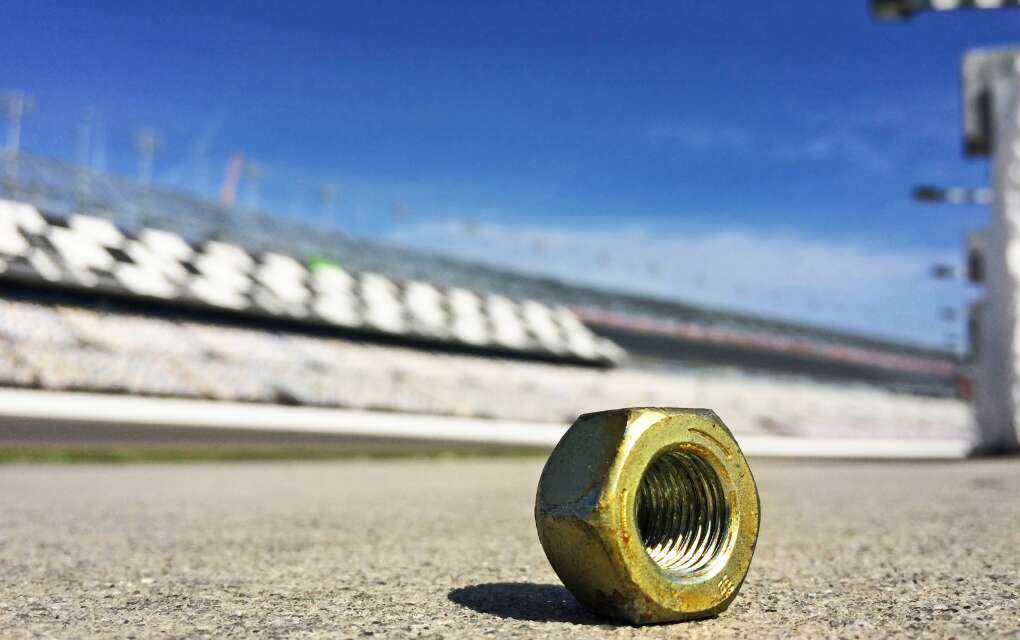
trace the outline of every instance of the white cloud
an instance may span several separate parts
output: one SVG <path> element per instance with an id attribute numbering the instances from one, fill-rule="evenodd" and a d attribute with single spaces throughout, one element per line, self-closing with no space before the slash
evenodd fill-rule
<path id="1" fill-rule="evenodd" d="M 946 158 L 953 157 L 956 147 L 957 100 L 953 98 L 906 105 L 847 107 L 838 111 L 809 111 L 776 119 L 773 127 L 755 127 L 733 122 L 681 118 L 654 122 L 643 128 L 642 134 L 647 141 L 662 147 L 671 146 L 689 151 L 730 153 L 740 152 L 779 161 L 837 162 L 877 172 L 884 172 L 908 162 L 915 163 L 932 157 L 932 145 L 944 147 Z"/>
<path id="2" fill-rule="evenodd" d="M 904 339 L 943 345 L 947 327 L 937 318 L 939 306 L 959 303 L 963 294 L 960 286 L 930 280 L 928 270 L 933 262 L 959 262 L 953 253 L 918 249 L 895 249 L 854 242 L 824 240 L 791 233 L 731 230 L 662 233 L 653 227 L 636 224 L 586 229 L 491 224 L 469 225 L 455 219 L 399 227 L 388 236 L 391 240 L 494 265 L 609 288 Z"/>

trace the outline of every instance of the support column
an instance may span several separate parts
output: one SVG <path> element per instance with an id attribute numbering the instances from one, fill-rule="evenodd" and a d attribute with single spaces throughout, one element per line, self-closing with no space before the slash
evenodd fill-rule
<path id="1" fill-rule="evenodd" d="M 997 453 L 1017 451 L 1020 447 L 1017 410 L 1020 405 L 1020 238 L 1020 57 L 1012 57 L 1007 65 L 997 64 L 998 72 L 989 78 L 984 106 L 992 157 L 993 209 L 985 256 L 985 291 L 977 328 L 974 409 L 979 431 L 978 452 Z"/>

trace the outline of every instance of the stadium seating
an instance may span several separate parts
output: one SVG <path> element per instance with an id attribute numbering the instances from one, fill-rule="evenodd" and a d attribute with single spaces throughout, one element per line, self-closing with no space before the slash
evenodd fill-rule
<path id="1" fill-rule="evenodd" d="M 594 362 L 610 362 L 622 358 L 621 350 L 604 338 L 598 338 L 565 307 L 553 308 L 534 300 L 514 301 L 502 296 L 485 296 L 460 288 L 446 290 L 423 281 L 399 282 L 374 272 L 350 273 L 333 264 L 321 264 L 311 269 L 292 257 L 277 253 L 253 254 L 236 245 L 216 240 L 193 246 L 171 233 L 146 228 L 128 235 L 104 218 L 75 214 L 66 217 L 44 216 L 30 204 L 0 200 L 0 279 L 10 278 L 147 298 L 152 298 L 358 329 L 391 336 L 413 337 Z"/>
<path id="2" fill-rule="evenodd" d="M 626 330 L 648 335 L 660 335 L 697 343 L 712 344 L 787 355 L 794 357 L 808 357 L 822 361 L 829 361 L 950 380 L 958 371 L 956 363 L 944 354 L 938 355 L 857 345 L 821 339 L 808 339 L 803 336 L 785 335 L 781 332 L 764 332 L 750 328 L 711 326 L 697 323 L 613 313 L 582 308 L 576 310 L 572 321 L 583 321 L 592 326 Z"/>
<path id="3" fill-rule="evenodd" d="M 257 212 L 224 208 L 203 199 L 114 176 L 91 173 L 51 159 L 21 153 L 14 172 L 6 162 L 0 172 L 0 284 L 14 293 L 0 299 L 0 386 L 25 387 L 540 421 L 562 423 L 582 412 L 629 405 L 681 405 L 714 407 L 741 433 L 939 438 L 968 436 L 971 426 L 966 403 L 952 398 L 903 394 L 907 387 L 949 393 L 960 370 L 953 354 L 682 304 L 593 289 L 416 252 Z M 689 362 L 665 352 L 712 350 L 706 361 Z M 726 349 L 741 355 L 725 369 L 711 359 Z M 634 349 L 630 361 L 609 336 Z M 824 363 L 821 379 L 804 362 Z M 322 259 L 303 261 L 313 255 L 342 260 L 343 266 Z"/>
<path id="4" fill-rule="evenodd" d="M 180 320 L 29 301 L 0 300 L 0 385 L 272 403 L 565 423 L 584 412 L 629 405 L 707 406 L 717 409 L 738 433 L 856 437 L 967 438 L 971 428 L 967 404 L 954 399 L 907 395 L 865 385 L 828 385 L 804 379 L 757 376 L 717 370 L 680 372 L 622 367 L 608 369 L 497 358 L 384 345 L 296 332 L 282 332 L 187 319 Z"/>
<path id="5" fill-rule="evenodd" d="M 178 270 L 210 237 L 243 246 L 250 255 L 321 256 L 339 258 L 352 273 L 374 273 L 399 283 L 422 281 L 442 291 L 461 289 L 522 301 L 533 300 L 550 307 L 566 306 L 596 333 L 621 339 L 620 331 L 640 337 L 626 344 L 633 351 L 649 350 L 654 358 L 668 351 L 673 358 L 690 352 L 689 345 L 710 350 L 708 362 L 737 353 L 736 363 L 782 371 L 803 369 L 806 363 L 824 376 L 952 391 L 961 372 L 957 357 L 951 353 L 667 301 L 595 289 L 437 256 L 305 224 L 298 219 L 220 205 L 179 191 L 139 183 L 123 177 L 93 172 L 50 158 L 21 153 L 16 164 L 0 165 L 0 188 L 7 198 L 71 217 L 76 210 L 117 223 L 121 228 L 166 230 L 140 232 L 121 247 L 134 263 L 116 265 L 118 282 L 129 282 L 131 289 L 156 297 L 177 297 L 181 281 L 192 279 Z M 405 293 L 407 336 L 431 336 L 471 345 L 515 348 L 514 320 L 504 321 L 500 309 L 493 309 L 487 332 L 472 317 L 470 300 L 459 300 L 466 317 L 448 318 L 444 326 L 419 322 L 419 310 L 436 320 L 424 299 L 411 302 L 409 286 Z M 333 287 L 322 293 L 311 282 L 310 321 L 322 320 L 338 326 L 372 328 L 364 316 L 358 281 L 352 278 L 347 292 Z M 46 246 L 34 247 L 11 225 L 0 222 L 0 252 L 27 260 L 35 274 L 61 282 L 61 269 Z M 244 307 L 245 300 L 216 265 L 207 265 L 213 275 L 194 279 L 195 296 L 226 308 Z M 266 279 L 254 275 L 256 307 L 287 314 L 286 293 L 300 294 L 283 274 Z M 19 203 L 22 228 L 41 235 L 47 222 L 30 207 Z M 387 304 L 373 297 L 373 318 L 384 326 L 399 327 L 385 311 Z M 676 342 L 672 347 L 644 342 L 639 338 L 650 335 Z M 107 244 L 118 241 L 113 233 L 100 232 L 95 240 Z M 301 316 L 306 308 L 296 304 L 289 312 Z M 77 233 L 87 233 L 86 225 L 78 224 Z M 185 239 L 202 241 L 191 246 Z M 167 267 L 176 273 L 160 273 Z"/>

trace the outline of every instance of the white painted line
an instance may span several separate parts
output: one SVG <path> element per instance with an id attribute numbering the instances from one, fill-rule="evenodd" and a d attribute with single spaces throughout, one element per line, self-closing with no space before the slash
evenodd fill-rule
<path id="1" fill-rule="evenodd" d="M 0 389 L 0 425 L 25 420 L 39 420 L 74 424 L 133 425 L 272 431 L 525 446 L 550 447 L 556 444 L 567 428 L 565 424 L 445 416 L 183 399 L 150 398 L 137 396 L 13 389 Z M 965 440 L 912 440 L 798 437 L 737 434 L 737 441 L 748 456 L 832 458 L 953 459 L 966 457 L 972 444 Z"/>
<path id="2" fill-rule="evenodd" d="M 736 434 L 736 438 L 746 455 L 755 457 L 852 458 L 883 459 L 958 459 L 966 457 L 972 449 L 972 443 L 964 439 L 923 440 L 917 439 L 830 438 L 744 435 Z"/>

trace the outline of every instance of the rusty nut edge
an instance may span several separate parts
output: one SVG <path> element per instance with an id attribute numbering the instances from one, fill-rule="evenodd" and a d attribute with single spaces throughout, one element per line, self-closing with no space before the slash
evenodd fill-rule
<path id="1" fill-rule="evenodd" d="M 663 623 L 715 616 L 729 606 L 744 581 L 755 549 L 760 521 L 760 503 L 753 475 L 731 432 L 711 410 L 655 407 L 622 409 L 581 415 L 560 440 L 543 469 L 536 498 L 535 515 L 539 538 L 551 565 L 570 592 L 584 605 L 600 615 L 634 624 Z"/>

